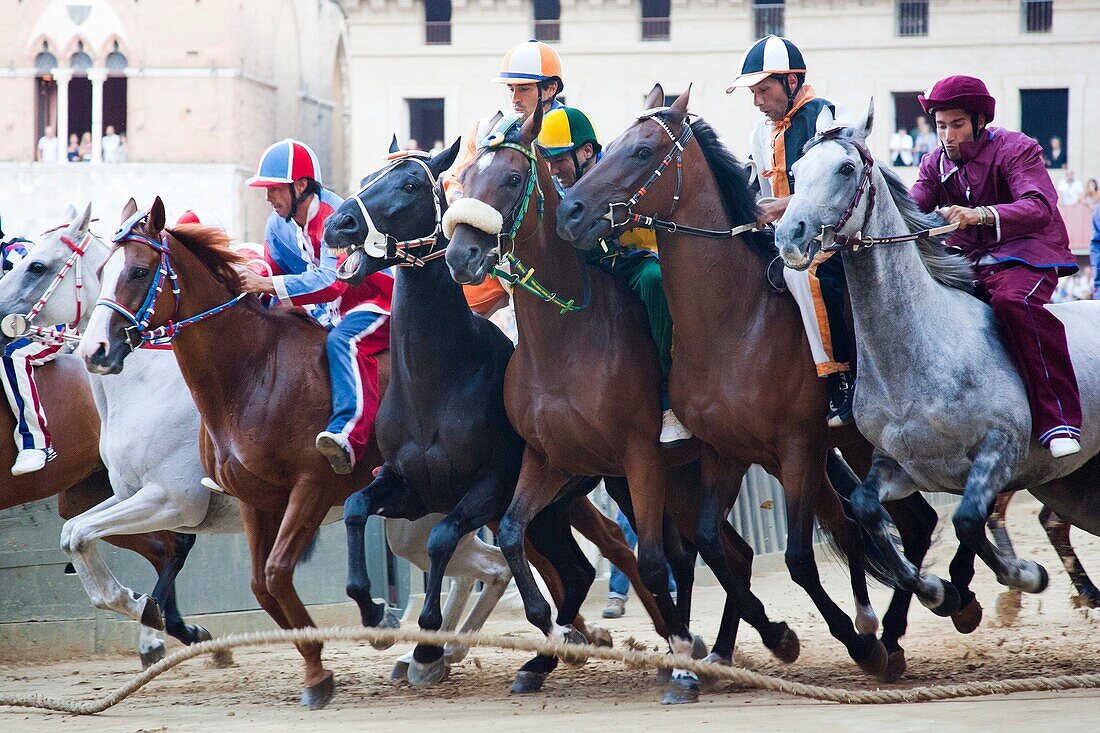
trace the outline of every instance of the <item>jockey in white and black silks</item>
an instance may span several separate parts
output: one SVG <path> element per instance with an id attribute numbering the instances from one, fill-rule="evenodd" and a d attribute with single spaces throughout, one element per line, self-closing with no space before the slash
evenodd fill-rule
<path id="1" fill-rule="evenodd" d="M 752 92 L 754 105 L 764 114 L 754 130 L 750 144 L 752 169 L 751 182 L 759 191 L 761 199 L 774 198 L 774 202 L 761 201 L 758 225 L 762 227 L 780 219 L 795 188 L 792 166 L 801 157 L 805 144 L 815 136 L 817 116 L 825 106 L 836 112 L 834 103 L 816 95 L 805 81 L 807 66 L 800 51 L 790 40 L 772 35 L 755 42 L 743 55 L 737 77 L 726 91 L 731 94 L 736 88 L 747 87 Z M 845 319 L 845 279 L 842 260 L 831 252 L 822 252 L 815 256 L 809 268 L 803 272 L 783 267 L 787 287 L 799 306 L 818 376 L 828 379 L 830 405 L 827 419 L 830 426 L 837 427 L 851 423 L 854 376 L 852 372 L 852 349 Z"/>
<path id="2" fill-rule="evenodd" d="M 251 268 L 239 268 L 244 291 L 277 297 L 281 301 L 302 307 L 329 330 L 327 347 L 332 393 L 332 414 L 327 428 L 318 434 L 316 444 L 337 473 L 350 473 L 368 443 L 380 399 L 376 354 L 389 348 L 389 321 L 394 279 L 388 271 L 370 275 L 359 285 L 352 286 L 337 279 L 338 258 L 323 243 L 324 223 L 343 201 L 321 185 L 321 172 L 314 152 L 301 141 L 286 139 L 269 147 L 261 156 L 255 175 L 246 182 L 249 186 L 265 188 L 272 210 L 265 229 L 265 257 L 271 275 L 260 274 Z"/>
<path id="3" fill-rule="evenodd" d="M 6 397 L 16 421 L 14 437 L 18 452 L 11 470 L 12 475 L 17 476 L 40 470 L 51 460 L 56 457 L 44 410 L 40 400 L 34 378 L 34 369 L 55 359 L 66 350 L 65 343 L 60 337 L 55 340 L 41 340 L 22 337 L 9 342 L 4 350 L 0 375 Z M 0 252 L 0 266 L 5 274 L 26 256 L 32 243 L 28 240 L 17 237 L 3 243 Z M 66 329 L 64 325 L 56 327 L 61 334 Z M 0 240 L 4 236 L 0 230 Z"/>

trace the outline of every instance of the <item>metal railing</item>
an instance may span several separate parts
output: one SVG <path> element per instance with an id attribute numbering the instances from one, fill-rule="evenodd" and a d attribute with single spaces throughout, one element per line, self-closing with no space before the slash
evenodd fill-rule
<path id="1" fill-rule="evenodd" d="M 447 45 L 451 44 L 451 21 L 425 21 L 425 43 L 428 45 Z"/>
<path id="2" fill-rule="evenodd" d="M 928 0 L 898 0 L 896 4 L 897 36 L 928 36 Z"/>
<path id="3" fill-rule="evenodd" d="M 534 25 L 534 38 L 539 41 L 555 43 L 560 41 L 560 19 L 550 19 L 548 20 L 535 20 Z"/>
<path id="4" fill-rule="evenodd" d="M 650 17 L 642 19 L 641 30 L 641 39 L 645 41 L 670 40 L 670 17 Z"/>
<path id="5" fill-rule="evenodd" d="M 758 3 L 753 6 L 754 28 L 753 38 L 762 38 L 769 35 L 783 36 L 784 32 L 784 3 Z"/>
<path id="6" fill-rule="evenodd" d="M 1043 33 L 1052 31 L 1053 15 L 1053 0 L 1021 0 L 1021 22 L 1022 32 L 1029 33 Z"/>

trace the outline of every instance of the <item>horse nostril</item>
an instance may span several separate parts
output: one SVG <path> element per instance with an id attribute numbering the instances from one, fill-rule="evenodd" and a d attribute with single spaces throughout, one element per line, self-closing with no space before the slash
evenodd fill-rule
<path id="1" fill-rule="evenodd" d="M 572 204 L 567 214 L 567 219 L 572 222 L 577 222 L 581 220 L 585 213 L 585 207 L 583 202 L 577 201 Z"/>
<path id="2" fill-rule="evenodd" d="M 353 216 L 349 214 L 343 214 L 335 223 L 335 229 L 342 232 L 350 232 L 356 230 L 356 222 Z"/>
<path id="3" fill-rule="evenodd" d="M 806 226 L 804 221 L 799 221 L 796 226 L 794 230 L 794 236 L 800 239 L 803 237 L 806 230 Z"/>

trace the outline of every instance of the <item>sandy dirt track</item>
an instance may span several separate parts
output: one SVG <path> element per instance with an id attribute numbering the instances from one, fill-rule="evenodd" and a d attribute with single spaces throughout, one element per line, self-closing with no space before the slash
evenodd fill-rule
<path id="1" fill-rule="evenodd" d="M 94 717 L 77 717 L 0 707 L 0 732 L 27 733 L 34 731 L 294 731 L 397 730 L 414 725 L 422 730 L 642 731 L 681 727 L 755 731 L 933 730 L 938 731 L 1024 730 L 1095 731 L 1100 691 L 1035 694 L 902 706 L 848 706 L 811 702 L 724 685 L 706 691 L 698 705 L 660 707 L 653 671 L 630 670 L 611 662 L 591 662 L 582 669 L 558 668 L 540 694 L 520 698 L 507 694 L 513 675 L 525 655 L 474 649 L 441 686 L 424 692 L 388 679 L 390 666 L 403 647 L 380 653 L 365 645 L 332 644 L 324 656 L 339 685 L 329 708 L 312 714 L 298 707 L 300 664 L 293 649 L 239 650 L 236 667 L 226 670 L 207 668 L 198 659 L 177 667 L 113 709 Z M 1040 596 L 1025 597 L 1016 624 L 1007 628 L 997 620 L 994 606 L 1001 589 L 984 566 L 979 566 L 974 588 L 987 612 L 977 632 L 961 637 L 947 621 L 914 604 L 908 636 L 903 641 L 910 664 L 905 686 L 1099 671 L 1100 613 L 1074 607 L 1069 582 L 1035 518 L 1039 504 L 1021 495 L 1009 510 L 1009 524 L 1019 555 L 1041 561 L 1053 576 L 1049 590 Z M 879 684 L 864 677 L 832 638 L 800 589 L 781 571 L 758 574 L 753 584 L 773 619 L 787 620 L 802 638 L 802 657 L 787 668 L 772 659 L 751 628 L 741 628 L 738 661 L 754 669 L 809 683 L 857 689 L 875 689 Z M 119 656 L 19 668 L 15 660 L 0 660 L 0 694 L 34 691 L 89 700 L 123 683 L 137 670 L 136 658 Z M 654 648 L 659 640 L 638 604 L 631 600 L 624 618 L 603 622 L 619 643 L 631 637 Z M 723 599 L 718 587 L 697 588 L 693 628 L 712 640 Z M 825 585 L 842 608 L 853 609 L 848 580 L 841 568 L 832 565 L 821 568 Z M 1073 536 L 1083 563 L 1100 577 L 1100 540 L 1074 530 Z M 506 613 L 492 618 L 486 630 L 494 633 L 533 634 L 522 614 Z M 934 548 L 932 566 L 944 574 L 955 544 L 952 531 L 941 526 L 942 538 Z M 597 619 L 604 600 L 595 591 L 584 609 L 589 619 Z M 871 594 L 879 613 L 886 611 L 886 590 L 876 587 Z"/>

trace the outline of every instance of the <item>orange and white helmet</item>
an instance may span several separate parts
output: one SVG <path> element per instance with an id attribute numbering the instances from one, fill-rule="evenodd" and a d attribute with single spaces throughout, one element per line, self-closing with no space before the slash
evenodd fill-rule
<path id="1" fill-rule="evenodd" d="M 564 86 L 561 61 L 557 52 L 548 44 L 534 40 L 518 44 L 510 49 L 504 57 L 499 75 L 493 82 L 504 84 L 533 84 L 557 78 L 563 90 Z"/>
<path id="2" fill-rule="evenodd" d="M 183 213 L 177 222 L 177 226 L 185 224 L 199 224 L 203 226 L 215 228 L 225 231 L 225 228 L 221 220 L 217 216 L 210 212 L 202 209 L 191 209 Z"/>

